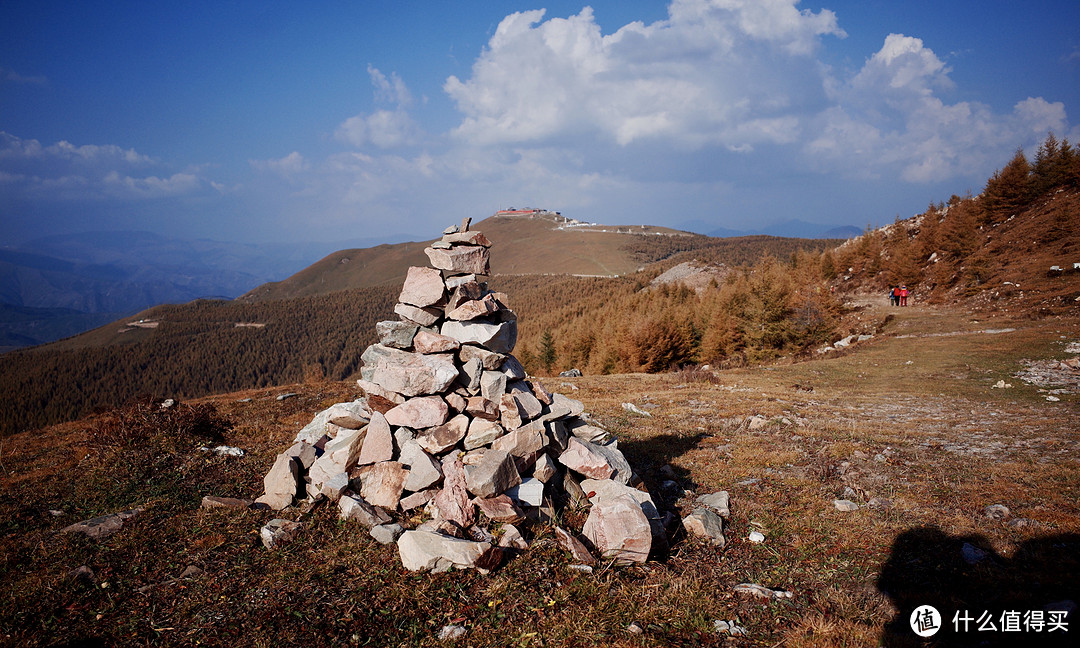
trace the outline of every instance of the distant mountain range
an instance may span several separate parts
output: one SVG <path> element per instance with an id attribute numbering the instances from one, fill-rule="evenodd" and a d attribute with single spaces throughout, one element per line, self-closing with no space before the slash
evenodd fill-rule
<path id="1" fill-rule="evenodd" d="M 749 230 L 736 230 L 728 228 L 717 228 L 711 223 L 701 220 L 684 221 L 677 226 L 681 229 L 710 236 L 723 238 L 753 235 L 764 235 L 794 238 L 819 239 L 847 239 L 861 235 L 864 231 L 857 227 L 846 225 L 817 224 L 799 220 L 794 219 L 766 227 Z"/>
<path id="2" fill-rule="evenodd" d="M 372 245 L 372 239 L 357 239 L 320 243 L 243 244 L 167 237 L 147 231 L 91 232 L 87 233 L 42 237 L 13 248 L 0 248 L 0 351 L 39 344 L 70 336 L 159 304 L 182 303 L 201 298 L 232 299 L 261 284 L 285 278 L 331 252 L 352 245 Z M 387 237 L 394 241 L 407 240 L 405 235 Z"/>

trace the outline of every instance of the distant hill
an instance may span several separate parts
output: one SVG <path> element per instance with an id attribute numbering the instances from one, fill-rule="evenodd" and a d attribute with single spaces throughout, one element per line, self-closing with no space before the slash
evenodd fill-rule
<path id="1" fill-rule="evenodd" d="M 562 274 L 589 276 L 618 276 L 636 271 L 656 255 L 645 250 L 674 250 L 706 245 L 709 237 L 665 228 L 646 226 L 610 226 L 581 223 L 549 212 L 534 215 L 495 215 L 473 225 L 496 243 L 491 252 L 492 273 L 497 275 Z M 242 296 L 244 300 L 285 299 L 355 288 L 402 283 L 410 266 L 429 264 L 423 250 L 432 239 L 424 241 L 337 251 L 283 281 L 262 285 Z M 668 239 L 681 241 L 673 246 Z"/>
<path id="2" fill-rule="evenodd" d="M 699 232 L 712 237 L 724 238 L 762 235 L 791 238 L 816 239 L 847 239 L 862 234 L 863 230 L 857 227 L 846 225 L 835 225 L 811 223 L 797 219 L 793 219 L 762 228 L 755 228 L 747 230 L 739 230 L 723 227 L 719 228 L 701 219 L 695 219 L 678 224 L 681 228 L 690 232 Z"/>
<path id="3" fill-rule="evenodd" d="M 0 308 L 0 350 L 39 344 L 79 334 L 104 323 L 163 303 L 185 303 L 198 298 L 234 298 L 265 282 L 288 276 L 338 246 L 326 243 L 270 244 L 255 245 L 168 237 L 151 232 L 121 231 L 40 237 L 15 248 L 0 249 L 0 304 L 11 308 Z M 27 314 L 26 308 L 37 309 L 28 321 Z"/>

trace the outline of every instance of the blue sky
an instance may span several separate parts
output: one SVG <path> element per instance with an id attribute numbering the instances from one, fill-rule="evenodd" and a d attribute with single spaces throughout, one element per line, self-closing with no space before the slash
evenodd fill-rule
<path id="1" fill-rule="evenodd" d="M 977 192 L 1019 145 L 1030 154 L 1049 130 L 1080 143 L 1080 6 L 1074 1 L 873 1 L 715 0 L 559 2 L 28 2 L 8 0 L 0 5 L 0 246 L 41 234 L 141 228 L 167 234 L 240 241 L 343 240 L 408 233 L 426 239 L 465 215 L 480 219 L 505 206 L 547 207 L 586 221 L 672 225 L 698 220 L 718 228 L 751 229 L 790 219 L 861 226 L 908 216 L 954 193 Z"/>

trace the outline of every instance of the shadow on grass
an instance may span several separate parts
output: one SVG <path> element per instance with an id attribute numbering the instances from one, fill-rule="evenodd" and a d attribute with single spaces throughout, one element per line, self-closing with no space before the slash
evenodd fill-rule
<path id="1" fill-rule="evenodd" d="M 702 432 L 690 435 L 665 434 L 645 439 L 620 439 L 618 446 L 629 462 L 647 482 L 651 479 L 665 479 L 657 473 L 663 466 L 671 464 L 672 460 L 696 448 L 701 440 L 708 436 Z M 684 487 L 694 489 L 697 485 L 692 480 L 688 471 L 671 465 L 676 479 Z"/>
<path id="2" fill-rule="evenodd" d="M 1075 604 L 1080 598 L 1080 534 L 1049 535 L 1031 539 L 1021 544 L 1010 559 L 991 550 L 988 540 L 981 535 L 951 536 L 935 527 L 917 527 L 904 532 L 897 537 L 877 583 L 878 589 L 888 596 L 899 611 L 883 632 L 880 645 L 892 648 L 923 646 L 948 647 L 973 646 L 1072 646 L 1080 644 L 1080 624 L 1076 624 Z M 912 627 L 912 614 L 923 605 L 934 606 L 940 615 L 940 629 L 930 637 L 920 638 Z"/>

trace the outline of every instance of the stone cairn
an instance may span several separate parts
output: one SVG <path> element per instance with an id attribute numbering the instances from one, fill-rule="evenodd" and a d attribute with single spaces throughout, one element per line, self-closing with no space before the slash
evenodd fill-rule
<path id="1" fill-rule="evenodd" d="M 644 562 L 651 553 L 668 547 L 666 521 L 625 459 L 613 436 L 590 420 L 581 402 L 550 391 L 530 379 L 512 352 L 517 338 L 516 316 L 506 305 L 506 295 L 486 289 L 490 241 L 466 219 L 425 250 L 432 267 L 410 267 L 395 310 L 400 319 L 376 324 L 379 342 L 365 349 L 359 385 L 365 397 L 329 407 L 299 432 L 292 447 L 280 454 L 264 480 L 265 492 L 255 505 L 279 511 L 306 497 L 306 506 L 335 501 L 343 518 L 359 520 L 380 543 L 396 542 L 403 565 L 410 570 L 491 569 L 499 565 L 506 550 L 527 550 L 528 525 L 552 523 L 562 505 L 591 506 L 581 533 L 555 526 L 555 537 L 578 563 L 593 564 L 596 554 L 623 562 Z M 303 526 L 298 522 L 274 520 L 261 531 L 266 547 L 290 540 Z M 696 531 L 698 518 L 708 516 L 704 524 L 720 530 L 720 518 L 707 509 L 698 509 L 687 529 Z"/>

